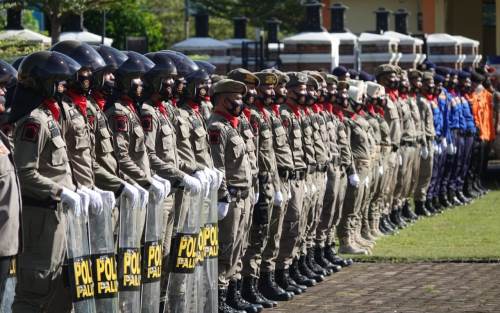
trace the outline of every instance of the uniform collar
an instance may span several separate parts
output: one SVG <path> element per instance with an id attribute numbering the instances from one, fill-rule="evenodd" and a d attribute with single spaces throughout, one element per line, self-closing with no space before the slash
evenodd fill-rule
<path id="1" fill-rule="evenodd" d="M 217 109 L 214 112 L 214 113 L 219 115 L 226 119 L 234 129 L 238 129 L 239 121 L 238 117 L 233 116 L 230 114 L 226 112 L 223 112 Z"/>

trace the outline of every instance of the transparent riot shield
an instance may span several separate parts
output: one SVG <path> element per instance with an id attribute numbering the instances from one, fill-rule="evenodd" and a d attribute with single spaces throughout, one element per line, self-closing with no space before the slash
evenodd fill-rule
<path id="1" fill-rule="evenodd" d="M 72 295 L 73 307 L 73 312 L 78 313 L 96 313 L 94 297 L 94 286 L 90 254 L 88 224 L 88 216 L 84 214 L 77 216 L 72 208 L 65 207 L 64 211 L 67 221 L 66 238 L 68 265 L 68 277 Z M 81 206 L 88 208 L 88 197 L 85 201 L 82 196 L 82 202 L 87 202 Z"/>
<path id="2" fill-rule="evenodd" d="M 118 277 L 113 234 L 112 213 L 115 204 L 114 197 L 114 193 L 99 191 L 103 202 L 103 209 L 100 213 L 90 209 L 89 216 L 89 226 L 90 246 L 94 284 L 94 293 L 96 309 L 96 313 L 118 313 Z"/>
<path id="3" fill-rule="evenodd" d="M 4 283 L 3 290 L 0 285 L 0 313 L 11 313 L 12 309 L 11 308 L 14 300 L 16 283 L 17 283 L 16 276 L 17 267 L 16 258 L 15 257 L 11 258 L 8 276 Z"/>
<path id="4" fill-rule="evenodd" d="M 199 312 L 208 313 L 215 313 L 218 309 L 218 296 L 217 292 L 218 282 L 218 265 L 217 261 L 218 251 L 218 227 L 217 204 L 217 189 L 211 189 L 208 197 L 203 200 L 203 207 L 200 215 L 201 225 L 199 239 L 199 250 L 201 254 L 198 261 L 198 265 L 196 271 L 197 276 L 196 281 L 198 285 L 197 290 L 197 294 Z"/>
<path id="5" fill-rule="evenodd" d="M 145 219 L 144 235 L 142 255 L 142 276 L 141 307 L 142 313 L 158 313 L 160 304 L 160 287 L 161 283 L 163 247 L 161 241 L 163 222 L 163 214 L 164 194 L 154 188 L 150 190 Z"/>
<path id="6" fill-rule="evenodd" d="M 119 308 L 119 313 L 136 313 L 140 312 L 140 297 L 141 275 L 141 263 L 140 242 L 144 223 L 145 209 L 144 200 L 140 199 L 135 204 L 132 200 L 123 194 L 119 200 L 120 214 L 119 221 L 118 258 L 117 262 L 118 266 Z M 141 193 L 140 198 L 145 197 Z"/>
<path id="7" fill-rule="evenodd" d="M 182 200 L 183 212 L 180 213 L 179 226 L 180 231 L 174 234 L 172 240 L 172 251 L 169 263 L 171 267 L 167 290 L 167 302 L 163 312 L 174 313 L 199 312 L 196 288 L 197 287 L 194 273 L 198 257 L 197 248 L 198 236 L 200 228 L 200 213 L 202 209 L 202 196 L 206 193 L 202 191 L 201 193 L 194 193 L 184 192 Z"/>

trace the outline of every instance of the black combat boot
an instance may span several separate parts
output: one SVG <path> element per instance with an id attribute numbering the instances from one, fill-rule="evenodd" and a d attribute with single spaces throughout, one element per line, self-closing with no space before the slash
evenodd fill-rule
<path id="1" fill-rule="evenodd" d="M 424 206 L 424 203 L 420 201 L 415 201 L 415 213 L 420 216 L 429 216 L 431 215 L 426 209 Z"/>
<path id="2" fill-rule="evenodd" d="M 402 212 L 403 217 L 410 222 L 413 222 L 417 220 L 418 218 L 418 217 L 411 209 L 410 204 L 408 200 L 405 200 L 403 207 Z"/>
<path id="3" fill-rule="evenodd" d="M 401 217 L 401 208 L 398 207 L 393 209 L 390 215 L 390 219 L 393 224 L 398 228 L 401 229 L 407 226 L 407 225 Z"/>
<path id="4" fill-rule="evenodd" d="M 218 313 L 247 313 L 244 311 L 236 310 L 228 305 L 227 302 L 227 290 L 228 289 L 219 287 L 218 292 Z"/>
<path id="5" fill-rule="evenodd" d="M 306 255 L 302 255 L 299 259 L 298 264 L 300 273 L 305 276 L 311 279 L 313 279 L 317 282 L 321 282 L 324 281 L 324 275 L 318 274 L 311 270 L 308 264 Z"/>
<path id="6" fill-rule="evenodd" d="M 432 202 L 431 199 L 427 199 L 423 204 L 425 210 L 426 210 L 431 214 L 437 214 L 438 212 L 434 207 Z"/>
<path id="7" fill-rule="evenodd" d="M 307 264 L 312 271 L 316 273 L 324 276 L 328 276 L 332 274 L 333 271 L 327 268 L 325 268 L 320 265 L 316 262 L 315 257 L 314 251 L 312 248 L 308 248 L 310 249 L 307 249 L 306 260 Z"/>
<path id="8" fill-rule="evenodd" d="M 397 231 L 396 226 L 391 223 L 390 218 L 388 214 L 384 214 L 383 216 L 382 223 L 384 227 L 388 232 L 387 235 L 391 235 L 395 233 Z"/>
<path id="9" fill-rule="evenodd" d="M 440 200 L 438 196 L 436 196 L 432 198 L 432 204 L 435 209 L 441 214 L 444 209 L 445 208 L 441 205 Z"/>
<path id="10" fill-rule="evenodd" d="M 456 196 L 454 191 L 450 190 L 449 192 L 448 190 L 448 200 L 451 204 L 453 206 L 459 206 L 463 204 Z"/>
<path id="11" fill-rule="evenodd" d="M 332 273 L 335 273 L 340 271 L 342 266 L 331 263 L 325 256 L 325 249 L 317 245 L 314 249 L 314 258 L 317 264 L 323 268 L 329 269 Z"/>
<path id="12" fill-rule="evenodd" d="M 262 295 L 268 299 L 276 301 L 288 301 L 293 298 L 293 294 L 286 291 L 277 285 L 274 279 L 274 272 L 262 272 L 258 282 L 258 288 Z"/>
<path id="13" fill-rule="evenodd" d="M 282 270 L 276 270 L 275 273 L 275 280 L 278 285 L 279 286 L 286 291 L 294 293 L 296 295 L 298 295 L 304 292 L 305 292 L 306 286 L 302 286 L 300 287 L 290 278 L 288 269 L 284 269 Z"/>
<path id="14" fill-rule="evenodd" d="M 306 286 L 307 287 L 311 287 L 317 284 L 316 280 L 308 278 L 307 276 L 303 275 L 302 274 L 299 269 L 298 260 L 296 259 L 295 258 L 292 264 L 289 269 L 289 272 L 290 276 L 297 284 Z"/>
<path id="15" fill-rule="evenodd" d="M 333 264 L 338 266 L 345 267 L 349 266 L 353 264 L 353 260 L 349 258 L 345 259 L 339 256 L 336 251 L 333 245 L 325 245 L 324 249 L 324 254 L 325 258 Z"/>
<path id="16" fill-rule="evenodd" d="M 448 200 L 447 194 L 443 193 L 439 195 L 439 202 L 443 208 L 447 208 L 451 206 L 451 204 Z"/>
<path id="17" fill-rule="evenodd" d="M 456 191 L 456 195 L 458 199 L 458 200 L 464 204 L 467 204 L 471 202 L 471 199 L 467 197 L 466 197 L 462 191 L 458 191 L 457 193 Z"/>
<path id="18" fill-rule="evenodd" d="M 272 308 L 277 306 L 277 303 L 266 298 L 259 293 L 255 285 L 257 280 L 256 278 L 250 276 L 246 276 L 242 278 L 241 290 L 241 294 L 244 299 L 249 302 L 253 304 L 257 304 L 261 305 L 265 308 Z"/>
<path id="19" fill-rule="evenodd" d="M 231 279 L 229 285 L 227 295 L 227 299 L 226 301 L 229 306 L 237 310 L 243 311 L 249 313 L 258 313 L 263 310 L 263 306 L 259 304 L 253 304 L 243 299 L 238 288 L 238 284 L 236 279 Z"/>

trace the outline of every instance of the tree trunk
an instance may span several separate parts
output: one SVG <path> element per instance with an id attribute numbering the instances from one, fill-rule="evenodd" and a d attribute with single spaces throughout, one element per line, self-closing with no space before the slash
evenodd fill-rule
<path id="1" fill-rule="evenodd" d="M 51 35 L 52 45 L 53 45 L 59 41 L 59 39 L 61 31 L 61 21 L 60 17 L 54 14 L 50 17 L 51 27 Z"/>

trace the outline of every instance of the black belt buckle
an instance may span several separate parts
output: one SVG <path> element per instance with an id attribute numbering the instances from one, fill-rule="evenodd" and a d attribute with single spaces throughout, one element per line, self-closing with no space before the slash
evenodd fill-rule
<path id="1" fill-rule="evenodd" d="M 310 174 L 315 173 L 317 169 L 317 165 L 308 165 L 307 169 L 307 173 Z"/>
<path id="2" fill-rule="evenodd" d="M 292 171 L 286 170 L 288 169 L 280 168 L 282 169 L 278 169 L 278 173 L 281 178 L 286 181 L 287 180 L 292 179 Z"/>
<path id="3" fill-rule="evenodd" d="M 260 183 L 265 184 L 269 182 L 269 176 L 270 176 L 268 172 L 264 173 L 259 173 L 258 178 L 260 182 Z"/>

